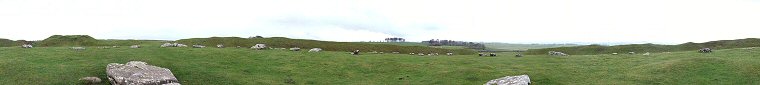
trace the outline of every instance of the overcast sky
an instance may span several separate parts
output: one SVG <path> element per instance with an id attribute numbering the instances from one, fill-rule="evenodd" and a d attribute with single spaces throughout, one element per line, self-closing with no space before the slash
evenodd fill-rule
<path id="1" fill-rule="evenodd" d="M 190 38 L 220 36 L 230 36 L 245 37 L 259 35 L 266 37 L 274 36 L 335 41 L 378 41 L 388 37 L 402 37 L 412 41 L 419 41 L 433 39 L 446 39 L 482 42 L 535 43 L 574 43 L 578 42 L 597 43 L 621 42 L 628 43 L 650 43 L 671 44 L 760 37 L 760 0 L 454 0 L 450 1 L 446 0 L 0 0 L 0 38 L 35 40 L 40 40 L 54 34 L 65 35 L 90 35 L 99 39 L 157 39 L 172 40 Z"/>

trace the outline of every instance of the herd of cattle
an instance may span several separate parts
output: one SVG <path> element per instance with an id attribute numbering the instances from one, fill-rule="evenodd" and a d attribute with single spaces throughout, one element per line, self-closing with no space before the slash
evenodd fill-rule
<path id="1" fill-rule="evenodd" d="M 188 47 L 188 45 L 177 43 L 165 43 L 159 46 L 163 48 L 168 47 Z M 550 51 L 549 50 L 548 55 L 555 56 L 570 56 L 567 54 L 562 52 L 556 51 Z M 256 44 L 253 46 L 249 48 L 251 49 L 260 50 L 267 49 L 267 48 L 268 47 L 264 44 Z M 426 55 L 431 56 L 435 56 L 440 55 L 437 53 L 409 53 L 409 55 L 415 55 L 424 56 Z M 711 53 L 713 49 L 709 48 L 703 48 L 698 50 L 699 53 Z M 487 54 L 483 53 L 479 53 L 478 56 L 497 56 L 497 54 L 495 53 L 491 53 Z M 319 52 L 323 49 L 319 48 L 313 48 L 308 51 L 309 52 Z M 20 47 L 25 48 L 33 48 L 33 46 L 29 44 L 24 44 Z M 83 47 L 72 47 L 69 49 L 78 50 L 85 50 L 85 48 Z M 295 47 L 294 48 L 290 48 L 287 50 L 294 51 L 300 51 L 301 48 Z M 360 51 L 359 50 L 355 50 L 355 51 L 350 52 L 350 54 L 355 55 L 359 55 Z M 207 46 L 199 45 L 192 45 L 193 48 L 204 48 Z M 380 52 L 379 52 L 374 51 L 369 53 L 373 54 L 384 54 L 384 52 Z M 139 45 L 133 45 L 129 47 L 132 48 L 141 48 L 141 46 Z M 224 45 L 220 44 L 216 45 L 217 48 L 224 48 Z M 113 46 L 111 47 L 98 47 L 101 48 L 118 48 L 118 46 Z M 283 50 L 286 48 L 273 48 L 269 47 L 268 49 L 279 49 Z M 445 54 L 450 56 L 455 54 L 454 53 L 449 52 Z M 525 55 L 520 54 L 516 54 L 515 57 L 521 57 Z M 637 54 L 634 52 L 628 52 L 628 54 L 632 54 L 630 55 Z M 641 55 L 651 55 L 649 54 L 651 53 L 647 52 L 643 54 Z M 398 54 L 401 52 L 391 52 L 394 54 Z M 612 55 L 618 55 L 618 53 L 612 53 Z M 242 46 L 237 46 L 238 49 Z"/>

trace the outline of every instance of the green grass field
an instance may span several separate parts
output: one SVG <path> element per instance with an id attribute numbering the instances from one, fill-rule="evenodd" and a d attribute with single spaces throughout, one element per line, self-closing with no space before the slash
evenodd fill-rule
<path id="1" fill-rule="evenodd" d="M 598 85 L 636 85 L 649 84 L 680 85 L 756 85 L 760 83 L 760 49 L 731 49 L 717 50 L 713 53 L 703 54 L 690 51 L 686 52 L 656 53 L 649 56 L 637 55 L 575 55 L 564 57 L 559 57 L 539 55 L 528 55 L 524 57 L 513 57 L 513 53 L 502 53 L 497 57 L 479 57 L 472 55 L 440 56 L 416 56 L 401 54 L 366 54 L 357 56 L 342 52 L 329 52 L 309 53 L 304 51 L 296 52 L 280 50 L 254 50 L 239 48 L 158 48 L 159 43 L 145 43 L 145 48 L 133 49 L 124 47 L 120 48 L 102 49 L 90 47 L 83 51 L 74 51 L 64 47 L 41 47 L 29 49 L 24 49 L 16 47 L 0 47 L 0 84 L 7 85 L 65 85 L 80 84 L 76 79 L 87 76 L 96 76 L 106 80 L 105 66 L 109 63 L 124 63 L 135 60 L 144 61 L 150 64 L 171 69 L 177 78 L 185 85 L 279 85 L 283 84 L 352 85 L 475 85 L 482 84 L 489 80 L 510 75 L 529 74 L 534 85 L 585 85 L 589 84 Z M 292 79 L 295 83 L 285 83 Z"/>

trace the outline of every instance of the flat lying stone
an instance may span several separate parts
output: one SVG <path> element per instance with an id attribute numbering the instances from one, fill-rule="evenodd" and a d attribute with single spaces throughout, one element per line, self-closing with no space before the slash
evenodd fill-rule
<path id="1" fill-rule="evenodd" d="M 150 65 L 147 65 L 147 63 L 139 61 L 131 61 L 125 64 L 112 63 L 107 65 L 107 74 L 109 80 L 112 85 L 162 85 L 166 84 L 173 85 L 179 85 L 179 82 L 169 69 L 159 67 Z"/>
<path id="2" fill-rule="evenodd" d="M 529 85 L 530 83 L 530 79 L 528 75 L 522 75 L 518 76 L 508 76 L 492 80 L 489 81 L 485 84 L 483 85 Z"/>

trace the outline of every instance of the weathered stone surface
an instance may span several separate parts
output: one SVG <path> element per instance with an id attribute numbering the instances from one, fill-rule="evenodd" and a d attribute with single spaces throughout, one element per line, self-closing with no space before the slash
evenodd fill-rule
<path id="1" fill-rule="evenodd" d="M 76 50 L 85 50 L 85 48 L 83 47 L 71 47 L 71 49 Z"/>
<path id="2" fill-rule="evenodd" d="M 78 79 L 83 82 L 85 84 L 99 84 L 102 80 L 100 78 L 96 77 L 85 77 Z"/>
<path id="3" fill-rule="evenodd" d="M 518 76 L 508 76 L 492 80 L 489 81 L 485 84 L 483 85 L 529 85 L 531 83 L 530 79 L 528 75 L 522 75 Z"/>
<path id="4" fill-rule="evenodd" d="M 29 44 L 24 44 L 23 43 L 22 48 L 33 48 L 33 46 Z"/>
<path id="5" fill-rule="evenodd" d="M 250 48 L 252 49 L 261 50 L 267 47 L 265 44 L 255 44 L 255 45 Z"/>
<path id="6" fill-rule="evenodd" d="M 555 56 L 568 56 L 568 55 L 562 52 L 555 51 L 551 51 L 547 53 L 550 55 Z"/>
<path id="7" fill-rule="evenodd" d="M 300 51 L 300 48 L 296 47 L 288 49 L 291 51 Z"/>
<path id="8" fill-rule="evenodd" d="M 138 45 L 134 45 L 130 46 L 130 48 L 140 48 L 142 46 Z"/>
<path id="9" fill-rule="evenodd" d="M 711 48 L 702 48 L 701 50 L 700 48 L 698 52 L 701 53 L 711 53 L 712 52 Z"/>
<path id="10" fill-rule="evenodd" d="M 166 84 L 175 83 L 179 84 L 179 82 L 169 69 L 159 67 L 150 65 L 147 65 L 147 63 L 139 61 L 130 61 L 129 63 L 123 64 L 114 63 L 108 64 L 106 69 L 109 81 L 113 85 L 161 85 Z"/>
<path id="11" fill-rule="evenodd" d="M 322 50 L 321 48 L 313 48 L 308 51 L 309 52 L 318 52 Z"/>

